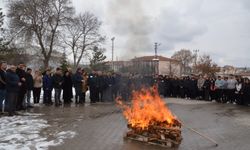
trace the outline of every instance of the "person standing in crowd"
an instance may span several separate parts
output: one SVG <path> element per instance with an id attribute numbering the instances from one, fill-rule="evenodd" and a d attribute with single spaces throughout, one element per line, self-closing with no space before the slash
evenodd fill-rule
<path id="1" fill-rule="evenodd" d="M 51 99 L 52 89 L 53 89 L 52 84 L 52 80 L 51 73 L 50 69 L 47 69 L 44 75 L 42 80 L 43 82 L 43 89 L 44 93 L 43 98 L 43 103 L 46 105 L 51 105 L 53 104 Z"/>
<path id="2" fill-rule="evenodd" d="M 88 82 L 90 93 L 90 97 L 91 103 L 97 103 L 95 102 L 99 101 L 99 97 L 98 86 L 97 75 L 95 71 L 94 71 L 89 75 Z"/>
<path id="3" fill-rule="evenodd" d="M 189 86 L 190 97 L 191 99 L 195 99 L 197 96 L 197 81 L 195 77 L 191 77 L 191 80 L 189 81 L 190 87 Z"/>
<path id="4" fill-rule="evenodd" d="M 32 73 L 32 69 L 28 68 L 27 69 L 25 78 L 27 86 L 26 103 L 26 107 L 28 108 L 32 108 L 33 106 L 31 104 L 31 93 L 34 87 L 34 83 Z"/>
<path id="5" fill-rule="evenodd" d="M 16 69 L 17 69 L 15 65 L 11 65 L 10 67 L 11 68 L 7 70 L 6 77 L 6 103 L 8 107 L 8 110 L 9 116 L 13 116 L 15 114 L 17 102 L 18 97 L 19 93 L 18 93 L 22 84 L 17 74 L 16 73 Z"/>
<path id="6" fill-rule="evenodd" d="M 228 100 L 230 103 L 234 103 L 235 99 L 235 98 L 234 94 L 237 82 L 234 76 L 232 74 L 227 82 L 228 83 L 227 88 L 228 92 L 227 90 L 227 96 Z"/>
<path id="7" fill-rule="evenodd" d="M 62 88 L 63 80 L 62 69 L 58 67 L 57 69 L 56 67 L 56 71 L 52 78 L 52 84 L 55 91 L 55 97 L 54 95 L 55 99 L 55 106 L 58 106 L 62 104 L 61 99 L 60 101 L 61 97 Z"/>
<path id="8" fill-rule="evenodd" d="M 215 78 L 211 78 L 210 81 L 210 90 L 209 94 L 210 92 L 211 101 L 214 100 L 216 100 L 216 89 L 215 82 Z"/>
<path id="9" fill-rule="evenodd" d="M 164 97 L 166 97 L 170 96 L 170 81 L 169 76 L 165 76 L 164 80 L 165 80 L 164 84 L 165 82 L 164 89 L 165 89 L 164 92 Z M 148 82 L 149 81 L 146 81 L 148 85 L 149 85 Z"/>
<path id="10" fill-rule="evenodd" d="M 104 94 L 106 86 L 105 77 L 103 73 L 101 72 L 98 73 L 98 77 L 99 91 L 98 89 L 100 97 L 100 102 L 104 102 Z"/>
<path id="11" fill-rule="evenodd" d="M 164 91 L 165 93 L 164 89 L 165 83 L 164 77 L 161 75 L 159 75 L 158 80 L 158 88 L 159 94 L 164 96 Z"/>
<path id="12" fill-rule="evenodd" d="M 197 82 L 198 92 L 198 99 L 201 99 L 199 100 L 204 99 L 204 95 L 203 86 L 205 81 L 203 77 L 201 76 L 203 75 L 199 75 L 199 78 Z"/>
<path id="13" fill-rule="evenodd" d="M 33 94 L 34 104 L 38 104 L 40 100 L 40 97 L 42 85 L 42 75 L 40 71 L 35 71 L 35 73 L 33 79 L 34 83 Z"/>
<path id="14" fill-rule="evenodd" d="M 223 94 L 223 92 L 224 80 L 220 77 L 222 76 L 218 76 L 218 78 L 215 82 L 216 94 L 216 100 L 217 102 L 221 102 Z"/>
<path id="15" fill-rule="evenodd" d="M 243 105 L 243 81 L 240 77 L 239 79 L 238 77 L 236 86 L 235 95 L 236 103 L 239 105 Z"/>
<path id="16" fill-rule="evenodd" d="M 0 110 L 2 109 L 2 105 L 4 100 L 5 100 L 6 90 L 6 75 L 7 63 L 5 62 L 1 62 L 0 65 Z"/>
<path id="17" fill-rule="evenodd" d="M 71 90 L 72 96 L 70 102 L 72 103 L 73 102 L 72 98 L 73 100 L 73 72 L 72 68 L 67 68 L 68 71 L 71 77 L 72 85 L 72 89 Z"/>
<path id="18" fill-rule="evenodd" d="M 82 70 L 83 69 L 79 68 L 75 71 L 77 72 L 73 75 L 73 83 L 75 90 L 75 104 L 84 103 L 83 99 L 82 90 L 82 84 L 83 80 L 82 75 Z"/>
<path id="19" fill-rule="evenodd" d="M 179 97 L 179 87 L 180 85 L 179 80 L 175 75 L 174 80 L 173 78 L 171 85 L 172 83 L 172 96 L 175 97 Z"/>
<path id="20" fill-rule="evenodd" d="M 26 67 L 24 63 L 19 63 L 17 70 L 16 68 L 16 73 L 19 77 L 21 84 L 22 82 L 18 95 L 17 106 L 17 110 L 23 110 L 25 109 L 24 105 L 24 101 L 25 95 L 27 92 L 27 85 L 25 77 L 26 76 L 25 67 Z"/>
<path id="21" fill-rule="evenodd" d="M 64 104 L 69 104 L 71 101 L 72 96 L 73 98 L 72 87 L 72 79 L 71 75 L 69 71 L 65 71 L 63 78 L 63 86 L 62 84 L 63 92 L 63 96 Z"/>
<path id="22" fill-rule="evenodd" d="M 224 79 L 222 91 L 222 101 L 223 103 L 227 103 L 228 101 L 228 77 L 224 77 Z"/>
<path id="23" fill-rule="evenodd" d="M 82 95 L 83 99 L 82 97 L 84 103 L 85 103 L 86 97 L 86 93 L 88 90 L 88 82 L 87 84 L 88 80 L 88 76 L 87 71 L 86 73 L 83 69 L 82 72 L 83 77 L 82 75 L 83 80 L 82 85 Z"/>
<path id="24" fill-rule="evenodd" d="M 121 96 L 123 100 L 128 101 L 129 99 L 130 94 L 129 93 L 130 90 L 129 89 L 130 85 L 129 87 L 129 78 L 127 74 L 123 74 L 125 75 L 122 75 L 121 82 L 121 88 L 120 86 L 121 92 Z M 148 85 L 148 81 L 146 81 L 147 83 Z"/>
<path id="25" fill-rule="evenodd" d="M 245 78 L 244 83 L 244 87 L 242 91 L 243 91 L 243 103 L 246 107 L 247 106 L 250 104 L 250 80 L 247 78 Z"/>
<path id="26" fill-rule="evenodd" d="M 181 99 L 182 98 L 188 98 L 186 97 L 187 95 L 187 90 L 186 89 L 188 85 L 186 84 L 187 82 L 186 81 L 186 77 L 184 77 L 180 79 L 179 84 L 179 91 L 180 95 L 179 93 Z"/>
<path id="27" fill-rule="evenodd" d="M 105 101 L 110 101 L 108 102 L 112 101 L 112 92 L 113 84 L 112 86 L 113 82 L 112 81 L 113 79 L 110 73 L 108 73 L 105 78 L 105 88 L 103 98 Z M 131 82 L 131 79 L 130 80 Z"/>
<path id="28" fill-rule="evenodd" d="M 115 73 L 113 73 L 112 78 L 113 79 L 112 82 L 113 86 L 112 87 L 112 101 L 114 101 L 117 97 L 119 95 L 120 87 L 120 75 Z M 141 84 L 142 80 L 142 76 L 139 76 L 139 80 L 137 81 L 139 81 L 138 88 L 142 88 L 140 87 L 139 86 L 139 85 L 142 86 L 142 82 Z"/>
<path id="29" fill-rule="evenodd" d="M 209 101 L 209 100 L 210 96 L 209 98 L 210 92 L 209 94 L 210 88 L 210 81 L 208 77 L 208 76 L 203 77 L 205 78 L 205 80 L 203 86 L 204 96 L 204 100 Z"/>

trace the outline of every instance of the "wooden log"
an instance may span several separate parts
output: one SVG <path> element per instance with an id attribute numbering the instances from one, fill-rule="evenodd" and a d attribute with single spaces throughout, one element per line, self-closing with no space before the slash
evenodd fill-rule
<path id="1" fill-rule="evenodd" d="M 160 139 L 156 139 L 157 142 L 171 142 L 176 145 L 179 145 L 180 143 L 180 142 L 172 140 L 172 139 L 167 138 L 164 140 Z M 144 141 L 140 139 L 149 138 L 147 137 L 142 135 L 136 134 L 131 135 L 133 136 L 127 136 L 133 138 L 137 137 L 139 139 L 137 140 Z"/>

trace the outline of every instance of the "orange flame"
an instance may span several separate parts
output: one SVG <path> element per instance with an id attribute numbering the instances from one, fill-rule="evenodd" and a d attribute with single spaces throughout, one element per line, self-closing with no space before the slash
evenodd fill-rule
<path id="1" fill-rule="evenodd" d="M 118 106 L 120 106 L 123 110 L 123 114 L 127 120 L 129 125 L 130 125 L 135 128 L 147 129 L 149 126 L 155 122 L 160 122 L 165 123 L 169 126 L 171 126 L 176 118 L 167 107 L 164 102 L 159 95 L 159 94 L 156 87 L 152 87 L 154 88 L 147 89 L 143 89 L 139 91 L 134 91 L 132 95 L 132 97 L 131 106 L 127 105 L 123 103 L 121 98 L 120 97 L 116 99 Z"/>

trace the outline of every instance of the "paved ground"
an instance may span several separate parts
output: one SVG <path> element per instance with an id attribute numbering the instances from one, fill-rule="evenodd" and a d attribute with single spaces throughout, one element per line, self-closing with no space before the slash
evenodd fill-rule
<path id="1" fill-rule="evenodd" d="M 76 133 L 73 138 L 66 138 L 61 145 L 48 147 L 52 150 L 143 150 L 161 150 L 162 148 L 155 146 L 146 145 L 141 143 L 123 140 L 123 135 L 126 131 L 126 123 L 119 109 L 112 104 L 96 104 L 94 105 L 89 105 L 76 107 L 75 105 L 71 106 L 58 108 L 52 107 L 38 107 L 32 110 L 32 112 L 45 114 L 39 118 L 46 120 L 50 126 L 42 130 L 40 134 L 50 140 L 55 139 L 54 134 L 64 131 L 72 131 Z M 170 109 L 185 123 L 185 125 L 193 128 L 209 136 L 218 142 L 220 146 L 216 147 L 212 143 L 205 140 L 198 135 L 188 130 L 184 127 L 182 130 L 183 139 L 182 143 L 178 149 L 183 150 L 244 150 L 250 150 L 250 107 L 244 107 L 228 104 L 221 104 L 187 100 L 175 99 L 166 99 Z"/>
<path id="2" fill-rule="evenodd" d="M 193 128 L 209 136 L 218 142 L 220 146 L 216 147 L 212 143 L 205 140 L 199 136 L 188 130 L 184 126 L 183 131 L 183 141 L 179 148 L 181 150 L 199 150 L 203 149 L 234 150 L 249 150 L 250 148 L 249 141 L 250 143 L 250 108 L 227 104 L 222 104 L 176 99 L 165 99 L 171 109 L 185 124 L 185 125 Z M 51 124 L 55 124 L 48 130 L 53 130 L 53 128 L 60 128 L 60 130 L 72 130 L 76 132 L 76 136 L 74 138 L 66 140 L 62 145 L 54 147 L 50 147 L 51 150 L 80 150 L 78 149 L 87 150 L 139 150 L 143 149 L 148 150 L 157 150 L 164 149 L 155 146 L 151 146 L 131 141 L 123 141 L 123 135 L 126 131 L 126 123 L 120 111 L 112 104 L 97 104 L 95 105 L 83 106 L 75 108 L 76 107 L 67 107 L 59 109 L 54 109 L 54 107 L 45 108 L 41 108 L 43 113 L 47 109 L 44 117 Z M 38 112 L 41 110 L 36 110 L 34 111 Z"/>

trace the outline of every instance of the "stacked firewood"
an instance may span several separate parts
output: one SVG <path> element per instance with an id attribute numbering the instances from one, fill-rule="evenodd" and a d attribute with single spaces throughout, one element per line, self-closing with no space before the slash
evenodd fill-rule
<path id="1" fill-rule="evenodd" d="M 182 140 L 181 131 L 181 124 L 179 121 L 175 120 L 174 119 L 174 123 L 170 125 L 165 122 L 155 122 L 151 124 L 146 128 L 144 129 L 136 127 L 132 127 L 132 125 L 128 124 L 129 131 L 126 133 L 125 138 L 139 141 L 144 142 L 150 144 L 157 145 L 165 147 L 170 147 L 168 148 L 174 147 L 178 147 L 180 144 Z"/>

